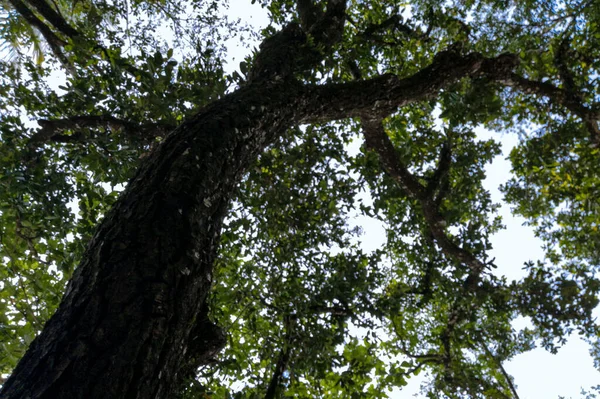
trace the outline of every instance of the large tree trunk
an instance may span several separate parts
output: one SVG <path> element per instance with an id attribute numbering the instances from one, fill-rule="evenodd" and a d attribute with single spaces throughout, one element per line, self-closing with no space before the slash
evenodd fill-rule
<path id="1" fill-rule="evenodd" d="M 41 336 L 36 339 L 4 387 L 3 398 L 146 398 L 167 397 L 182 367 L 194 367 L 206 361 L 223 346 L 223 334 L 208 321 L 204 304 L 211 282 L 212 268 L 223 218 L 232 191 L 248 163 L 269 143 L 295 120 L 293 86 L 265 88 L 249 86 L 216 102 L 173 132 L 145 163 L 97 231 L 71 281 L 60 308 L 47 324 Z"/>
<path id="2" fill-rule="evenodd" d="M 233 190 L 247 167 L 265 147 L 294 124 L 326 121 L 348 117 L 385 115 L 403 105 L 434 96 L 442 88 L 462 77 L 478 74 L 509 70 L 515 63 L 505 57 L 488 60 L 477 54 L 463 56 L 446 52 L 435 58 L 431 66 L 404 80 L 389 74 L 365 81 L 337 85 L 307 86 L 293 80 L 293 74 L 319 62 L 318 52 L 308 46 L 306 36 L 300 26 L 293 24 L 263 43 L 248 85 L 210 105 L 171 133 L 144 163 L 118 201 L 100 225 L 70 283 L 59 309 L 30 348 L 0 392 L 3 399 L 140 398 L 167 398 L 178 380 L 214 355 L 224 344 L 224 334 L 208 320 L 205 299 L 211 285 L 213 265 L 223 218 Z M 340 0 L 329 0 L 328 8 L 310 28 L 313 39 L 322 44 L 339 40 L 345 4 Z"/>

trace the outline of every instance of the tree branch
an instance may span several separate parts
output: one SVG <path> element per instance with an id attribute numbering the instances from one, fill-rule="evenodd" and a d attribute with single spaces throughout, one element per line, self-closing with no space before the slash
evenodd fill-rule
<path id="1" fill-rule="evenodd" d="M 294 331 L 296 323 L 296 320 L 294 316 L 286 316 L 284 320 L 285 335 L 284 340 L 274 371 L 269 383 L 264 399 L 275 399 L 278 393 L 278 389 L 281 385 L 281 380 L 287 367 L 291 357 L 292 339 L 292 335 Z"/>
<path id="2" fill-rule="evenodd" d="M 308 31 L 313 27 L 321 16 L 322 18 L 322 11 L 314 4 L 313 0 L 296 0 L 296 9 L 298 13 L 301 25 L 304 31 Z"/>
<path id="3" fill-rule="evenodd" d="M 377 153 L 386 172 L 392 176 L 409 197 L 419 204 L 428 227 L 431 234 L 445 255 L 466 265 L 470 270 L 469 275 L 464 284 L 465 288 L 472 291 L 477 288 L 481 274 L 485 268 L 485 264 L 477 259 L 473 254 L 454 243 L 445 230 L 446 222 L 439 212 L 439 199 L 435 195 L 435 191 L 439 191 L 438 196 L 443 196 L 442 181 L 450 168 L 451 157 L 449 143 L 441 151 L 439 165 L 430 184 L 426 187 L 413 175 L 401 161 L 382 124 L 383 117 L 390 114 L 398 107 L 434 96 L 439 90 L 462 77 L 484 75 L 494 79 L 502 79 L 511 74 L 519 59 L 513 54 L 503 54 L 490 60 L 476 53 L 463 56 L 449 49 L 436 55 L 431 65 L 406 79 L 399 79 L 394 75 L 386 75 L 366 81 L 353 82 L 335 86 L 331 85 L 315 89 L 338 91 L 333 95 L 328 93 L 327 97 L 331 102 L 326 110 L 318 109 L 322 112 L 343 112 L 346 116 L 361 116 L 366 146 Z"/>
<path id="4" fill-rule="evenodd" d="M 466 265 L 471 270 L 464 286 L 472 291 L 477 287 L 481 274 L 485 268 L 485 264 L 477 259 L 472 253 L 457 245 L 445 232 L 446 222 L 440 213 L 433 194 L 411 174 L 405 165 L 401 162 L 393 145 L 384 129 L 381 119 L 374 119 L 362 118 L 362 124 L 367 148 L 373 150 L 377 153 L 386 172 L 394 179 L 410 198 L 418 202 L 430 233 L 445 255 Z M 444 168 L 449 168 L 449 159 L 447 166 L 440 166 Z"/>
<path id="5" fill-rule="evenodd" d="M 290 349 L 286 343 L 283 343 L 284 346 L 281 350 L 271 379 L 270 380 L 264 399 L 275 399 L 276 397 L 277 391 L 281 384 L 281 378 L 286 370 L 287 366 L 290 356 Z"/>
<path id="6" fill-rule="evenodd" d="M 303 30 L 308 34 L 312 36 L 316 44 L 324 46 L 328 48 L 339 41 L 343 32 L 343 27 L 345 22 L 346 0 L 328 0 L 326 3 L 326 9 L 324 13 L 322 7 L 318 5 L 312 0 L 296 0 L 296 7 Z"/>
<path id="7" fill-rule="evenodd" d="M 514 88 L 526 94 L 532 94 L 548 98 L 555 103 L 564 107 L 577 116 L 581 118 L 589 132 L 592 140 L 596 145 L 600 145 L 600 128 L 598 124 L 600 117 L 600 113 L 592 108 L 585 106 L 581 100 L 569 94 L 568 90 L 559 88 L 547 82 L 540 82 L 527 79 L 513 73 L 504 78 L 497 80 L 502 84 Z"/>
<path id="8" fill-rule="evenodd" d="M 32 146 L 49 141 L 60 142 L 82 142 L 88 139 L 79 129 L 90 129 L 102 127 L 106 129 L 124 131 L 129 137 L 147 140 L 164 136 L 176 127 L 170 125 L 154 123 L 138 124 L 127 120 L 121 119 L 108 115 L 84 115 L 55 120 L 39 120 L 38 123 L 41 127 L 29 140 L 29 145 Z M 67 135 L 61 134 L 66 131 L 72 131 L 74 134 Z"/>
<path id="9" fill-rule="evenodd" d="M 447 174 L 451 165 L 451 155 L 449 142 L 445 143 L 440 153 L 440 160 L 431 182 L 426 187 L 413 175 L 401 161 L 389 137 L 385 131 L 381 118 L 377 119 L 361 118 L 367 148 L 375 151 L 379 156 L 383 167 L 390 176 L 394 178 L 407 195 L 418 203 L 420 207 L 430 233 L 445 255 L 466 265 L 470 269 L 461 289 L 466 293 L 477 291 L 481 277 L 486 265 L 477 259 L 473 254 L 454 243 L 445 230 L 446 223 L 439 211 L 439 198 L 436 198 L 436 192 L 442 185 L 443 176 Z M 451 367 L 452 353 L 452 335 L 458 325 L 473 308 L 473 302 L 464 302 L 467 296 L 457 298 L 451 306 L 446 325 L 440 336 L 442 354 L 412 355 L 404 345 L 402 350 L 407 356 L 427 362 L 427 361 L 442 364 L 448 376 L 453 372 Z M 510 378 L 499 364 L 513 394 L 517 398 L 516 392 Z M 394 323 L 394 329 L 398 335 L 397 328 Z"/>
<path id="10" fill-rule="evenodd" d="M 59 31 L 69 38 L 72 39 L 77 36 L 79 36 L 79 32 L 75 29 L 57 12 L 49 5 L 43 0 L 27 0 L 37 11 Z"/>
<path id="11" fill-rule="evenodd" d="M 440 158 L 436 169 L 426 188 L 427 196 L 433 199 L 436 204 L 439 204 L 445 195 L 445 190 L 447 178 L 451 165 L 452 155 L 450 138 L 442 146 L 440 153 Z"/>
<path id="12" fill-rule="evenodd" d="M 43 20 L 39 19 L 31 9 L 22 0 L 9 0 L 17 12 L 32 26 L 39 30 L 54 54 L 68 72 L 74 74 L 74 67 L 64 54 L 63 47 L 68 43 L 58 36 Z M 69 39 L 73 39 L 82 35 L 74 28 L 73 28 L 60 13 L 55 10 L 44 0 L 26 0 L 34 9 L 59 32 Z M 92 47 L 94 51 L 101 51 L 106 54 L 107 58 L 111 57 L 107 49 L 102 44 L 96 43 L 92 43 Z M 135 77 L 138 73 L 138 68 L 131 64 L 125 63 L 124 67 L 125 71 Z"/>
<path id="13" fill-rule="evenodd" d="M 488 347 L 484 339 L 482 334 L 479 334 L 479 339 L 481 347 L 483 348 L 487 356 L 491 358 L 496 364 L 507 383 L 512 395 L 516 399 L 520 399 L 517 391 L 514 385 L 510 376 L 506 371 L 501 362 L 491 351 Z"/>
<path id="14" fill-rule="evenodd" d="M 261 43 L 259 52 L 248 75 L 248 84 L 260 81 L 269 81 L 273 82 L 292 78 L 293 74 L 305 71 L 319 64 L 323 57 L 323 50 L 327 50 L 341 40 L 344 26 L 346 4 L 345 0 L 328 0 L 326 12 L 321 11 L 309 0 L 298 0 L 297 6 L 302 24 L 290 23 L 274 35 L 266 39 Z M 309 28 L 302 26 L 306 24 L 310 24 Z"/>
<path id="15" fill-rule="evenodd" d="M 50 47 L 52 51 L 57 58 L 65 67 L 69 65 L 68 61 L 62 51 L 62 48 L 66 43 L 60 38 L 41 20 L 27 7 L 27 5 L 20 0 L 9 0 L 10 3 L 14 8 L 29 24 L 40 32 Z"/>
<path id="16" fill-rule="evenodd" d="M 485 264 L 477 259 L 473 254 L 454 243 L 446 233 L 445 228 L 446 223 L 439 211 L 439 200 L 443 193 L 443 177 L 449 169 L 451 160 L 450 148 L 442 149 L 434 181 L 427 186 L 423 185 L 402 163 L 382 125 L 382 119 L 400 107 L 419 101 L 435 97 L 439 91 L 459 79 L 484 75 L 493 80 L 504 80 L 509 76 L 518 63 L 517 55 L 505 54 L 489 59 L 475 52 L 464 56 L 455 51 L 449 50 L 440 53 L 434 57 L 432 64 L 412 76 L 402 79 L 390 74 L 367 80 L 336 85 L 318 86 L 309 86 L 305 102 L 308 108 L 314 107 L 301 122 L 306 123 L 332 120 L 350 117 L 361 117 L 367 146 L 373 149 L 379 154 L 383 167 L 409 196 L 419 204 L 431 235 L 446 256 L 464 264 L 470 269 L 463 286 L 464 292 L 474 292 L 478 290 L 481 275 L 485 268 Z M 456 326 L 463 318 L 466 312 L 462 305 L 464 298 L 460 298 L 452 305 L 447 324 L 441 337 L 443 352 L 437 360 L 449 370 L 451 358 L 451 336 Z M 439 190 L 437 199 L 434 192 Z"/>
<path id="17" fill-rule="evenodd" d="M 425 188 L 408 170 L 399 158 L 395 148 L 384 130 L 383 125 L 381 120 L 376 120 L 363 118 L 362 123 L 366 147 L 373 150 L 377 153 L 384 168 L 397 182 L 410 198 L 419 202 L 423 202 L 427 201 Z"/>
<path id="18" fill-rule="evenodd" d="M 574 55 L 569 45 L 569 38 L 567 35 L 561 42 L 555 57 L 555 63 L 566 94 L 565 99 L 568 104 L 572 104 L 573 109 L 579 109 L 578 116 L 581 117 L 591 135 L 592 140 L 597 144 L 600 144 L 600 129 L 597 122 L 599 115 L 591 116 L 589 111 L 583 104 L 583 99 L 580 92 L 577 89 L 572 71 L 568 68 L 567 59 Z"/>
<path id="19" fill-rule="evenodd" d="M 419 204 L 431 234 L 445 255 L 466 265 L 471 270 L 464 286 L 471 290 L 475 290 L 486 265 L 472 254 L 452 241 L 445 231 L 446 222 L 439 212 L 439 202 L 430 191 L 433 186 L 427 187 L 420 183 L 402 163 L 382 124 L 382 119 L 400 107 L 418 101 L 433 97 L 443 88 L 461 78 L 472 76 L 485 75 L 493 79 L 505 79 L 517 65 L 518 59 L 515 55 L 506 54 L 490 59 L 476 53 L 463 56 L 452 49 L 438 53 L 435 57 L 432 64 L 412 76 L 402 79 L 390 74 L 367 80 L 336 85 L 318 86 L 308 86 L 310 100 L 306 99 L 307 107 L 313 106 L 318 108 L 305 113 L 309 118 L 301 119 L 301 123 L 318 122 L 357 116 L 361 117 L 367 147 L 378 153 L 384 168 L 397 182 L 410 198 Z M 450 155 L 442 153 L 438 172 L 440 180 L 449 167 Z M 323 103 L 328 104 L 327 108 L 322 107 Z"/>
<path id="20" fill-rule="evenodd" d="M 478 53 L 472 53 L 464 56 L 449 50 L 437 54 L 430 65 L 411 76 L 402 79 L 393 74 L 386 74 L 370 79 L 339 84 L 317 85 L 307 85 L 304 89 L 307 110 L 300 119 L 298 123 L 321 123 L 346 118 L 367 116 L 374 119 L 391 114 L 399 108 L 415 102 L 434 98 L 440 90 L 463 78 L 484 75 L 493 80 L 503 80 L 516 67 L 518 60 L 516 55 L 504 54 L 494 58 L 486 58 Z"/>
<path id="21" fill-rule="evenodd" d="M 430 39 L 429 35 L 433 25 L 430 24 L 426 32 L 422 32 L 413 28 L 406 23 L 401 15 L 395 14 L 380 23 L 374 24 L 369 24 L 365 30 L 357 36 L 363 37 L 368 40 L 375 40 L 379 43 L 387 45 L 397 45 L 401 44 L 401 41 L 389 42 L 383 40 L 376 35 L 378 33 L 386 30 L 390 28 L 401 33 L 406 37 L 420 40 L 429 41 Z"/>
<path id="22" fill-rule="evenodd" d="M 346 0 L 328 0 L 326 6 L 326 12 L 313 24 L 308 32 L 314 39 L 318 45 L 324 46 L 326 50 L 330 48 L 341 40 L 346 17 L 345 15 L 346 9 Z"/>
<path id="23" fill-rule="evenodd" d="M 405 343 L 402 339 L 402 335 L 399 331 L 398 327 L 394 318 L 391 318 L 392 326 L 394 332 L 399 339 L 398 343 L 400 346 L 401 353 L 410 358 L 417 360 L 421 363 L 430 363 L 441 364 L 443 361 L 443 355 L 439 353 L 435 353 L 419 354 L 413 353 L 407 348 Z"/>

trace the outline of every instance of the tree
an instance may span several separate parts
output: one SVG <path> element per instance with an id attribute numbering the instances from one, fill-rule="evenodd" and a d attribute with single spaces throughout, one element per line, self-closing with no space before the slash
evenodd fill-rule
<path id="1" fill-rule="evenodd" d="M 283 397 L 379 397 L 425 368 L 431 373 L 428 397 L 516 398 L 518 393 L 502 362 L 539 344 L 554 351 L 574 329 L 591 341 L 598 360 L 598 328 L 592 316 L 600 288 L 596 274 L 600 244 L 597 171 L 600 131 L 598 125 L 599 9 L 593 1 L 551 3 L 490 1 L 414 2 L 403 12 L 400 3 L 331 0 L 319 3 L 308 0 L 263 2 L 276 25 L 265 29 L 261 46 L 241 64 L 241 72 L 226 78 L 221 67 L 220 28 L 245 29 L 218 18 L 217 3 L 175 2 L 54 3 L 13 0 L 1 3 L 6 13 L 2 33 L 13 46 L 13 59 L 2 63 L 2 220 L 3 371 L 8 372 L 28 343 L 29 347 L 2 388 L 2 398 Z M 504 188 L 507 198 L 547 242 L 547 262 L 527 263 L 528 277 L 508 283 L 488 256 L 489 236 L 502 227 L 489 195 L 482 187 L 485 165 L 500 151 L 497 143 L 478 141 L 472 129 L 479 125 L 522 133 L 522 143 L 511 155 L 514 175 Z M 381 250 L 366 252 L 358 246 L 359 231 L 348 222 L 350 215 L 367 215 L 385 222 L 388 241 Z M 48 45 L 48 61 L 28 59 L 26 47 L 41 40 Z M 517 333 L 510 324 L 519 315 L 531 317 L 534 327 Z M 163 33 L 153 33 L 166 19 L 176 32 L 171 48 Z M 59 90 L 47 84 L 56 67 L 67 77 Z M 357 136 L 365 139 L 358 154 L 348 150 Z M 79 207 L 77 219 L 69 207 L 74 199 Z M 114 188 L 127 180 L 127 187 L 118 195 Z M 368 189 L 372 202 L 357 194 Z M 238 378 L 244 388 L 227 385 Z"/>

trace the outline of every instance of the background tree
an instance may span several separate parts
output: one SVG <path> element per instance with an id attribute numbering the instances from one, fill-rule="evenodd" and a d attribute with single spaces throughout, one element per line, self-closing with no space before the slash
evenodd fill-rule
<path id="1" fill-rule="evenodd" d="M 397 3 L 330 0 L 321 4 L 308 0 L 263 2 L 274 24 L 263 31 L 263 44 L 242 63 L 240 73 L 225 77 L 222 66 L 224 35 L 250 35 L 243 26 L 225 21 L 216 2 L 75 2 L 3 1 L 3 36 L 12 53 L 2 65 L 0 224 L 2 274 L 1 371 L 8 374 L 24 355 L 1 390 L 5 398 L 266 397 L 381 397 L 423 369 L 432 375 L 424 390 L 430 398 L 515 398 L 519 396 L 503 362 L 540 344 L 554 352 L 575 329 L 590 341 L 599 360 L 598 328 L 591 314 L 598 302 L 598 158 L 600 131 L 598 126 L 599 6 L 590 0 L 558 3 L 483 1 Z M 482 186 L 485 165 L 500 151 L 496 142 L 477 140 L 473 128 L 480 126 L 522 134 L 522 144 L 512 152 L 513 175 L 504 187 L 506 197 L 546 241 L 547 260 L 527 263 L 528 276 L 509 283 L 489 255 L 489 236 L 503 227 L 488 193 Z M 361 250 L 360 228 L 348 222 L 359 214 L 382 220 L 388 240 L 380 251 Z M 517 332 L 510 323 L 518 316 L 530 316 L 534 327 Z M 48 84 L 57 73 L 64 77 L 60 88 Z"/>

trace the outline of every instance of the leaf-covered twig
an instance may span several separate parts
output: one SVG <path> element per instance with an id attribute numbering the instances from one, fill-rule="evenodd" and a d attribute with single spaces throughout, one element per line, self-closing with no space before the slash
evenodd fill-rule
<path id="1" fill-rule="evenodd" d="M 479 335 L 479 343 L 488 357 L 494 362 L 495 362 L 497 366 L 505 380 L 509 388 L 514 399 L 520 399 L 516 388 L 513 383 L 512 379 L 503 366 L 501 361 L 493 354 L 487 345 L 485 341 L 482 332 Z"/>
<path id="2" fill-rule="evenodd" d="M 381 38 L 378 33 L 390 30 L 401 34 L 402 36 L 417 40 L 421 40 L 425 42 L 429 41 L 430 39 L 429 35 L 433 25 L 429 25 L 426 31 L 422 31 L 409 25 L 400 14 L 395 14 L 379 23 L 371 23 L 358 35 L 367 40 L 374 41 L 381 44 L 394 46 L 397 45 L 402 44 L 402 40 L 387 41 Z"/>

